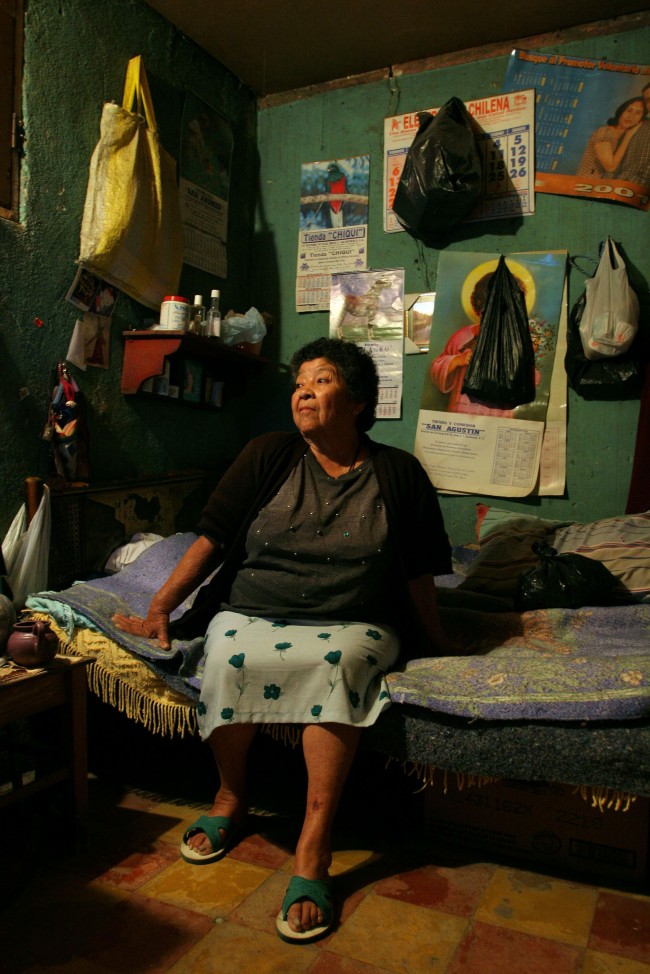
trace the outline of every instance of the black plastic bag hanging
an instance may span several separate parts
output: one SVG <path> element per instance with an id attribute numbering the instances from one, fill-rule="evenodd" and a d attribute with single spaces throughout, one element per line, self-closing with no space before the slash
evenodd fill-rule
<path id="1" fill-rule="evenodd" d="M 429 113 L 419 113 L 419 128 L 409 150 L 397 188 L 392 208 L 401 225 L 415 236 L 427 242 L 443 236 L 467 216 L 479 200 L 482 190 L 482 164 L 474 133 L 474 123 L 462 100 L 452 96 L 434 116 Z"/>
<path id="2" fill-rule="evenodd" d="M 602 562 L 576 553 L 559 554 L 555 549 L 544 542 L 535 542 L 531 548 L 540 557 L 540 564 L 520 576 L 515 597 L 515 608 L 520 611 L 550 608 L 577 608 L 587 605 L 607 604 L 611 597 L 612 590 L 618 586 L 618 580 Z"/>
<path id="3" fill-rule="evenodd" d="M 488 282 L 476 344 L 469 363 L 461 391 L 473 400 L 503 408 L 512 408 L 532 401 L 535 396 L 535 359 L 524 294 L 507 266 L 505 259 L 501 254 L 496 270 Z"/>

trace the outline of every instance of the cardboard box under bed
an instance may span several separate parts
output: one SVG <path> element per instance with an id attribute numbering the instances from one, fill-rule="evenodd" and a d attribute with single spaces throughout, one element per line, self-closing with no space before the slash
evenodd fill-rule
<path id="1" fill-rule="evenodd" d="M 597 803 L 587 802 L 576 786 L 539 782 L 505 780 L 459 789 L 456 779 L 452 777 L 446 791 L 438 787 L 428 788 L 425 793 L 425 816 L 427 826 L 437 839 L 507 860 L 516 859 L 539 864 L 550 870 L 563 870 L 637 884 L 644 881 L 648 874 L 648 842 L 650 798 L 639 798 L 618 809 L 599 808 Z"/>

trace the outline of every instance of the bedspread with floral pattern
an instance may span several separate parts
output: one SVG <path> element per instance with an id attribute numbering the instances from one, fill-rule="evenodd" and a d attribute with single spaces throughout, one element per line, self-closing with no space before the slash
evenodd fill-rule
<path id="1" fill-rule="evenodd" d="M 529 612 L 483 611 L 471 608 L 471 597 L 452 592 L 459 600 L 446 599 L 441 610 L 443 624 L 458 655 L 410 661 L 404 672 L 391 673 L 387 680 L 392 700 L 460 716 L 500 720 L 620 720 L 650 715 L 650 604 L 539 610 Z"/>

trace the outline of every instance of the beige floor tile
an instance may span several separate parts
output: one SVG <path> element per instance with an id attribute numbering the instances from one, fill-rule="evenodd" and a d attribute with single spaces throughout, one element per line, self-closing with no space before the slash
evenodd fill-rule
<path id="1" fill-rule="evenodd" d="M 293 945 L 285 944 L 277 935 L 247 928 L 232 922 L 225 921 L 220 923 L 187 954 L 169 970 L 168 974 L 262 974 L 304 974 L 318 956 L 318 949 L 310 944 L 297 948 Z"/>
<path id="2" fill-rule="evenodd" d="M 275 934 L 275 923 L 277 915 L 281 908 L 288 882 L 287 875 L 279 871 L 271 875 L 267 881 L 261 884 L 236 907 L 230 915 L 229 919 L 246 926 L 255 928 L 266 933 Z"/>
<path id="3" fill-rule="evenodd" d="M 288 876 L 281 871 L 277 871 L 264 883 L 259 886 L 233 910 L 227 919 L 267 932 L 275 932 L 277 916 L 281 909 L 288 883 Z M 345 897 L 339 886 L 334 887 L 334 932 L 348 920 L 366 894 L 361 890 Z M 324 938 L 321 946 L 326 945 L 334 934 L 330 934 L 328 938 Z"/>
<path id="4" fill-rule="evenodd" d="M 272 870 L 235 860 L 231 860 L 226 857 L 218 862 L 197 866 L 186 863 L 182 860 L 169 867 L 138 890 L 141 894 L 181 907 L 215 917 L 225 917 L 272 874 Z"/>
<path id="5" fill-rule="evenodd" d="M 332 863 L 329 871 L 331 876 L 335 876 L 346 873 L 366 867 L 381 860 L 381 855 L 370 850 L 354 849 L 346 849 L 344 850 L 334 850 L 332 857 Z"/>
<path id="6" fill-rule="evenodd" d="M 650 974 L 650 965 L 627 958 L 595 951 L 587 950 L 581 974 Z"/>
<path id="7" fill-rule="evenodd" d="M 576 946 L 586 946 L 594 913 L 598 892 L 595 888 L 558 880 L 538 874 L 499 868 L 495 873 L 476 911 L 476 919 L 530 934 L 555 940 Z"/>
<path id="8" fill-rule="evenodd" d="M 372 965 L 400 974 L 442 974 L 467 927 L 466 920 L 423 907 L 406 904 L 384 897 L 368 894 L 337 932 L 327 940 L 327 950 Z"/>

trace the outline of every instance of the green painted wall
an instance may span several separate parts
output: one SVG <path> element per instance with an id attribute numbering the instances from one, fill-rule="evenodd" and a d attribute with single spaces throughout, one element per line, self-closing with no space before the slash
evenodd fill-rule
<path id="1" fill-rule="evenodd" d="M 235 134 L 232 184 L 228 279 L 223 283 L 191 268 L 184 268 L 180 291 L 190 297 L 221 285 L 223 308 L 247 309 L 251 304 L 250 275 L 257 165 L 255 100 L 250 90 L 140 0 L 27 0 L 25 22 L 24 114 L 27 136 L 22 172 L 20 225 L 0 220 L 0 420 L 3 432 L 0 442 L 0 539 L 21 504 L 23 477 L 45 472 L 41 433 L 49 400 L 52 369 L 66 354 L 77 311 L 64 299 L 74 275 L 90 157 L 98 138 L 102 103 L 121 100 L 127 59 L 141 53 L 146 67 L 163 144 L 176 159 L 184 93 L 189 88 L 229 119 Z M 113 319 L 109 369 L 72 370 L 88 402 L 91 474 L 96 482 L 191 468 L 216 469 L 235 454 L 248 434 L 248 400 L 234 399 L 220 412 L 206 412 L 124 396 L 119 392 L 123 330 L 139 324 L 150 311 L 122 296 Z M 33 323 L 37 316 L 46 323 L 40 330 Z M 20 389 L 30 390 L 27 398 L 20 398 Z"/>
<path id="2" fill-rule="evenodd" d="M 387 235 L 382 230 L 383 117 L 442 104 L 453 94 L 466 101 L 499 92 L 509 58 L 499 57 L 330 92 L 261 111 L 258 126 L 261 163 L 261 221 L 258 228 L 264 248 L 257 265 L 264 276 L 259 290 L 278 294 L 280 327 L 276 339 L 280 361 L 287 362 L 294 348 L 328 331 L 327 313 L 296 314 L 294 300 L 300 165 L 305 162 L 367 154 L 371 156 L 369 268 L 404 267 L 406 292 L 435 291 L 438 252 L 420 245 L 406 233 Z M 623 513 L 626 503 L 638 414 L 638 400 L 612 403 L 586 402 L 570 392 L 569 401 L 566 497 L 497 500 L 473 496 L 444 496 L 441 502 L 453 543 L 472 541 L 476 502 L 482 500 L 515 510 L 523 509 L 547 517 L 586 520 Z M 647 291 L 650 274 L 650 252 L 648 248 L 648 215 L 610 204 L 537 194 L 536 213 L 512 233 L 504 221 L 483 225 L 485 233 L 468 241 L 451 243 L 449 250 L 500 252 L 565 249 L 571 254 L 595 255 L 599 242 L 609 234 L 621 242 L 636 272 L 635 283 Z M 374 438 L 412 450 L 427 356 L 405 357 L 403 415 L 399 421 L 380 421 L 373 427 Z M 640 30 L 580 41 L 544 50 L 628 62 L 648 63 L 648 30 Z M 584 278 L 573 270 L 570 279 L 570 305 L 580 294 Z M 269 409 L 263 422 L 271 426 L 276 418 L 285 417 L 278 398 L 276 411 Z"/>
<path id="3" fill-rule="evenodd" d="M 325 313 L 297 315 L 294 300 L 300 166 L 302 162 L 371 153 L 371 222 L 369 266 L 405 267 L 407 292 L 435 290 L 438 252 L 419 246 L 408 234 L 386 235 L 382 229 L 382 146 L 384 117 L 444 102 L 452 93 L 466 100 L 499 91 L 508 58 L 497 58 L 322 94 L 257 113 L 253 97 L 229 73 L 139 0 L 31 0 L 26 12 L 24 110 L 28 136 L 23 171 L 20 225 L 0 221 L 0 418 L 4 433 L 0 443 L 0 538 L 21 503 L 24 476 L 43 472 L 42 428 L 49 399 L 51 370 L 66 352 L 77 312 L 64 298 L 74 274 L 89 159 L 97 139 L 102 102 L 120 98 L 128 57 L 144 55 L 164 146 L 176 156 L 184 90 L 191 89 L 228 117 L 235 131 L 228 280 L 221 283 L 224 308 L 245 309 L 251 304 L 276 314 L 276 325 L 263 350 L 281 365 L 216 414 L 120 395 L 121 330 L 141 322 L 146 310 L 122 297 L 113 321 L 110 369 L 75 373 L 88 401 L 92 474 L 96 482 L 190 468 L 221 469 L 252 431 L 290 425 L 286 363 L 297 346 L 328 331 Z M 572 394 L 569 400 L 568 484 L 566 497 L 492 502 L 549 516 L 585 520 L 622 512 L 627 495 L 639 402 L 587 403 Z M 536 214 L 509 236 L 505 224 L 487 225 L 485 235 L 449 246 L 456 250 L 504 251 L 566 248 L 571 254 L 592 254 L 608 232 L 622 242 L 644 288 L 650 278 L 650 254 L 647 247 L 648 216 L 618 207 L 539 194 Z M 427 357 L 406 357 L 403 418 L 375 424 L 374 436 L 411 450 Z M 565 44 L 562 52 L 647 63 L 648 31 L 637 31 Z M 454 543 L 471 540 L 475 503 L 484 497 L 442 497 L 445 516 Z M 189 296 L 215 285 L 205 274 L 185 268 L 180 290 Z M 570 300 L 577 298 L 582 282 L 574 272 L 570 281 Z M 253 211 L 259 186 L 259 202 L 253 238 Z M 36 316 L 45 320 L 42 330 L 34 326 Z"/>

